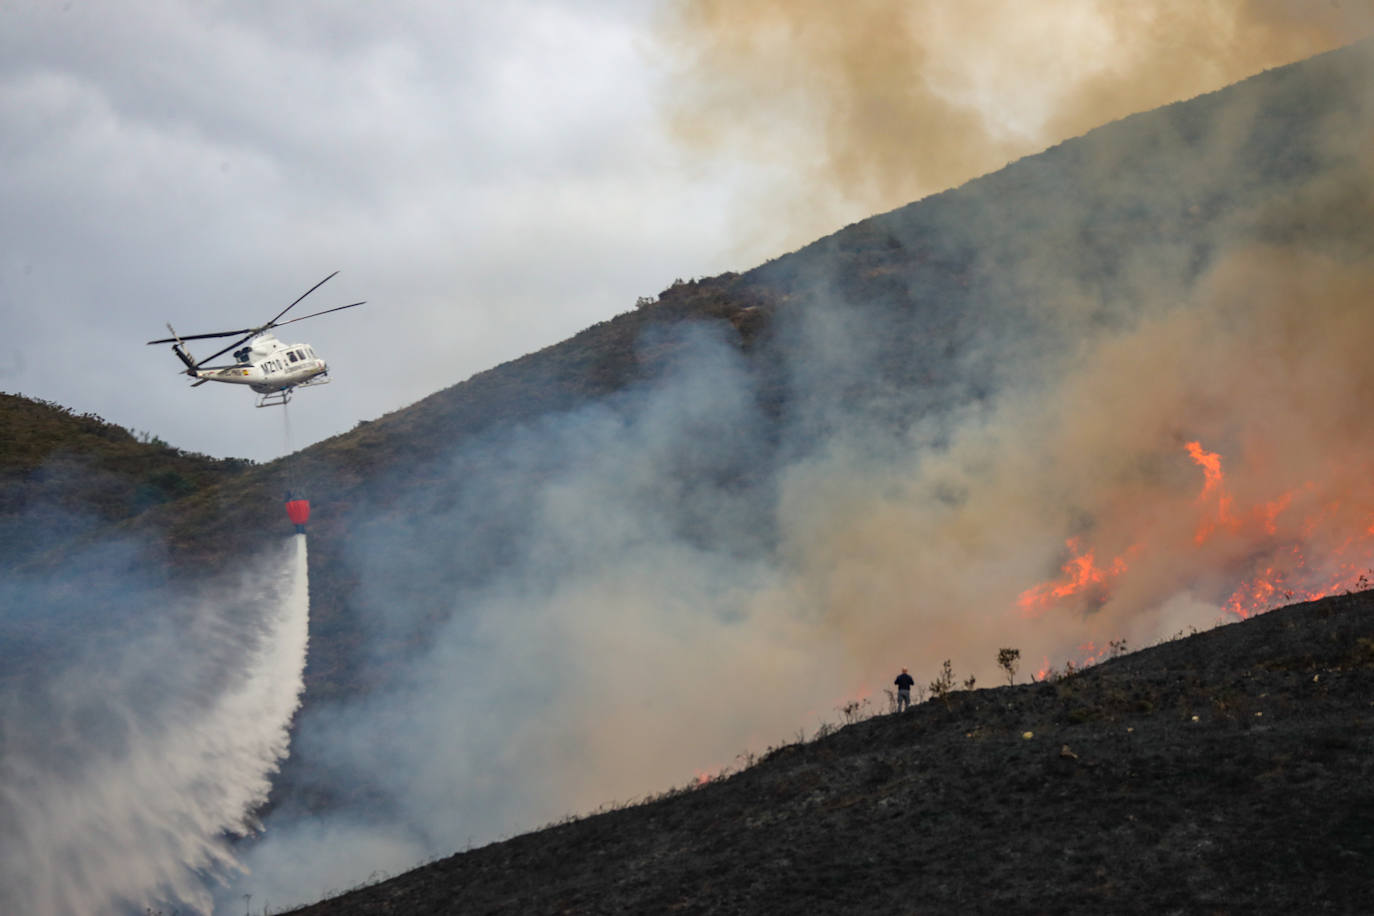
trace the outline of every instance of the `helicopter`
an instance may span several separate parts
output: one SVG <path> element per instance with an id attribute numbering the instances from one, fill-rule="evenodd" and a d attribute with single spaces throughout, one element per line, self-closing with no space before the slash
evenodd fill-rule
<path id="1" fill-rule="evenodd" d="M 171 343 L 173 351 L 185 366 L 185 374 L 197 379 L 190 387 L 196 387 L 211 381 L 248 386 L 260 396 L 256 407 L 287 405 L 295 388 L 329 383 L 327 363 L 319 358 L 310 345 L 302 343 L 283 343 L 271 332 L 276 327 L 365 304 L 357 302 L 282 321 L 284 315 L 339 272 L 335 271 L 313 286 L 265 324 L 254 328 L 179 336 L 170 323 L 166 325 L 172 337 L 149 341 L 149 345 Z M 196 360 L 190 354 L 185 341 L 238 336 L 234 342 L 204 359 Z M 232 350 L 233 363 L 224 365 L 206 365 Z"/>

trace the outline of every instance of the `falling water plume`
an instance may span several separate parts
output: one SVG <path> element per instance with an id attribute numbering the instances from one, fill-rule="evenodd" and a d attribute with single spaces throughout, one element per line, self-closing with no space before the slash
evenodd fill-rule
<path id="1" fill-rule="evenodd" d="M 267 799 L 271 777 L 288 751 L 288 729 L 299 703 L 307 641 L 308 598 L 306 537 L 296 536 L 233 582 L 219 583 L 192 599 L 168 597 L 166 583 L 147 586 L 135 599 L 159 612 L 135 633 L 103 626 L 97 613 L 69 634 L 62 663 L 0 687 L 0 830 L 6 841 L 0 868 L 0 910 L 53 916 L 173 906 L 208 913 L 212 903 L 205 876 L 225 876 L 240 868 L 225 836 L 255 831 L 254 811 Z M 62 619 L 61 588 L 51 583 L 4 584 L 7 592 L 56 621 Z"/>

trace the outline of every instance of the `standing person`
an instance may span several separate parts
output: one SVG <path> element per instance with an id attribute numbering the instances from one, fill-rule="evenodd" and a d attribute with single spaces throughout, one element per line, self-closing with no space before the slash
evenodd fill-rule
<path id="1" fill-rule="evenodd" d="M 914 683 L 914 679 L 909 674 L 907 668 L 903 667 L 893 683 L 897 686 L 896 712 L 904 712 L 910 705 L 910 690 Z"/>

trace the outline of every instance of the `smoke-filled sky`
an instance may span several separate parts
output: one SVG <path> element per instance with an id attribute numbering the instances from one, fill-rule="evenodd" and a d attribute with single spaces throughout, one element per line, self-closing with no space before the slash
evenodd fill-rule
<path id="1" fill-rule="evenodd" d="M 1115 117 L 1208 90 L 1350 40 L 1369 26 L 1369 3 L 1267 0 L 1119 4 L 1103 0 L 1041 2 L 710 2 L 706 0 L 474 3 L 192 3 L 164 0 L 103 4 L 18 0 L 0 9 L 0 390 L 56 401 L 205 454 L 272 459 L 287 448 L 282 423 L 244 390 L 209 384 L 191 392 L 168 349 L 145 347 L 171 321 L 182 334 L 238 328 L 264 321 L 333 269 L 342 272 L 305 304 L 314 310 L 366 298 L 366 307 L 294 326 L 287 339 L 309 341 L 332 365 L 333 385 L 304 393 L 291 409 L 292 448 L 336 434 L 498 363 L 558 341 L 684 278 L 749 267 L 851 221 L 948 187 Z"/>

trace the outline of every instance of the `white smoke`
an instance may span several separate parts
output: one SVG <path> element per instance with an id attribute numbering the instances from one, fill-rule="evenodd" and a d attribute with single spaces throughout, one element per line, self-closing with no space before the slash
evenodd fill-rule
<path id="1" fill-rule="evenodd" d="M 255 830 L 253 810 L 266 800 L 271 778 L 288 749 L 288 729 L 299 703 L 307 640 L 308 598 L 305 537 L 298 535 L 283 545 L 280 555 L 260 563 L 233 582 L 220 584 L 191 599 L 167 599 L 165 586 L 140 590 L 133 600 L 145 608 L 136 633 L 101 623 L 99 591 L 86 592 L 86 619 L 74 623 L 57 586 L 8 583 L 6 625 L 14 626 L 21 610 L 40 626 L 72 625 L 72 632 L 51 636 L 53 665 L 23 671 L 0 686 L 0 824 L 4 853 L 0 858 L 0 911 L 45 916 L 81 916 L 168 904 L 207 913 L 212 903 L 205 879 L 238 869 L 224 835 Z M 67 570 L 78 579 L 85 569 Z"/>

